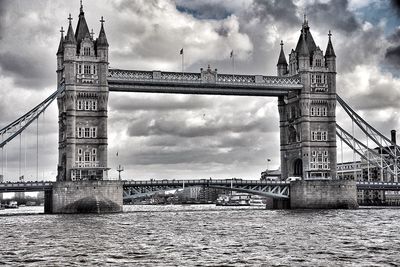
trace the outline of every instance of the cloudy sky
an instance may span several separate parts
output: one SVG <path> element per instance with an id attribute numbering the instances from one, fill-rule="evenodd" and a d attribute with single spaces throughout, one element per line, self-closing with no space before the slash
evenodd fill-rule
<path id="1" fill-rule="evenodd" d="M 110 46 L 110 68 L 176 71 L 181 69 L 180 49 L 184 46 L 186 70 L 196 72 L 209 64 L 222 73 L 230 73 L 232 69 L 229 56 L 231 50 L 235 51 L 237 73 L 275 75 L 280 39 L 284 39 L 286 56 L 295 45 L 300 32 L 304 12 L 306 12 L 314 39 L 322 50 L 326 50 L 328 29 L 333 31 L 332 39 L 337 58 L 337 91 L 347 102 L 380 131 L 387 133 L 392 129 L 400 129 L 398 114 L 400 106 L 400 14 L 399 1 L 333 0 L 329 1 L 287 0 L 201 0 L 83 0 L 87 24 L 98 35 L 101 15 L 106 19 L 105 28 Z M 270 159 L 269 168 L 277 168 L 279 164 L 279 136 L 277 102 L 276 98 L 248 97 L 167 95 L 135 93 L 125 94 L 112 92 L 109 99 L 109 164 L 111 177 L 117 177 L 115 169 L 119 163 L 125 167 L 123 177 L 128 179 L 167 178 L 225 178 L 238 177 L 258 179 Z M 68 25 L 67 17 L 71 12 L 75 28 L 79 11 L 79 1 L 43 0 L 0 0 L 0 128 L 19 117 L 54 91 L 56 87 L 56 53 L 60 36 L 59 29 Z M 54 102 L 40 122 L 39 141 L 39 179 L 55 180 L 57 156 L 57 107 Z M 18 139 L 3 152 L 2 169 L 5 173 L 5 154 L 7 154 L 7 180 L 15 180 L 20 170 L 30 180 L 36 180 L 36 128 L 32 127 L 21 139 L 22 147 L 20 156 Z M 342 111 L 337 109 L 338 123 L 349 129 L 350 124 Z M 351 159 L 351 153 L 347 152 L 344 159 Z M 28 160 L 25 168 L 25 153 Z"/>

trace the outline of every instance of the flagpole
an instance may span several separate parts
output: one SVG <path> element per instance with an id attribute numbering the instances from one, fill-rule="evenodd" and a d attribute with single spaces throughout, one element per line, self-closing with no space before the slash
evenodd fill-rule
<path id="1" fill-rule="evenodd" d="M 232 49 L 231 53 L 232 65 L 232 82 L 234 79 L 235 69 L 234 56 L 234 52 Z"/>
<path id="2" fill-rule="evenodd" d="M 184 51 L 182 47 L 181 51 L 182 59 L 181 58 L 182 62 L 182 73 L 184 73 Z"/>

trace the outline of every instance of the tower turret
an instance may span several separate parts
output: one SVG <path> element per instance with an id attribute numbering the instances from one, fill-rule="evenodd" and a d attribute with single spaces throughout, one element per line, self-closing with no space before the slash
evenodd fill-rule
<path id="1" fill-rule="evenodd" d="M 97 56 L 101 58 L 102 61 L 108 61 L 108 49 L 109 45 L 107 39 L 104 28 L 104 23 L 105 21 L 102 15 L 100 22 L 101 22 L 101 26 L 99 36 L 96 41 L 97 51 Z"/>
<path id="2" fill-rule="evenodd" d="M 58 84 L 61 80 L 62 76 L 62 71 L 64 60 L 64 37 L 63 35 L 64 31 L 62 26 L 60 31 L 61 33 L 61 34 L 59 46 L 56 54 L 57 56 L 57 78 Z"/>
<path id="3" fill-rule="evenodd" d="M 306 41 L 306 33 L 304 28 L 303 27 L 302 34 L 302 38 L 299 49 L 298 54 L 298 61 L 299 71 L 306 70 L 308 70 L 310 62 L 310 54 Z"/>
<path id="4" fill-rule="evenodd" d="M 326 66 L 330 72 L 336 72 L 336 57 L 331 40 L 331 31 L 329 31 L 328 36 L 328 42 L 326 50 L 325 57 Z"/>
<path id="5" fill-rule="evenodd" d="M 70 60 L 74 58 L 76 53 L 76 47 L 77 43 L 75 38 L 74 33 L 72 26 L 72 18 L 70 13 L 68 18 L 69 22 L 69 25 L 65 39 L 64 46 L 64 60 Z"/>
<path id="6" fill-rule="evenodd" d="M 279 76 L 283 76 L 287 74 L 288 70 L 287 68 L 288 66 L 284 52 L 283 47 L 283 41 L 281 40 L 280 46 L 281 44 L 281 49 L 277 65 L 277 75 Z"/>

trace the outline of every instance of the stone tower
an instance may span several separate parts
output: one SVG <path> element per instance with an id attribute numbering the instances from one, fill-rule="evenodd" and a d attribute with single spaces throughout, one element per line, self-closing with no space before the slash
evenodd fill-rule
<path id="1" fill-rule="evenodd" d="M 308 23 L 305 17 L 295 50 L 291 50 L 288 65 L 283 49 L 283 45 L 281 41 L 281 50 L 277 66 L 277 76 L 299 76 L 304 87 L 300 92 L 291 92 L 286 96 L 278 98 L 278 104 L 280 120 L 281 163 L 282 179 L 293 176 L 298 176 L 304 179 L 336 179 L 336 173 L 336 108 L 336 58 L 329 33 L 328 45 L 324 55 L 322 50 L 315 43 L 310 31 Z"/>
<path id="2" fill-rule="evenodd" d="M 69 17 L 69 24 L 66 36 L 63 36 L 63 30 L 61 30 L 61 38 L 57 54 L 57 77 L 58 87 L 65 87 L 64 92 L 58 97 L 59 119 L 59 157 L 57 181 L 94 180 L 107 180 L 107 121 L 108 89 L 107 79 L 108 65 L 108 44 L 104 28 L 104 20 L 101 18 L 100 32 L 98 38 L 94 40 L 94 33 L 89 31 L 81 4 L 78 22 L 74 33 L 71 15 Z"/>

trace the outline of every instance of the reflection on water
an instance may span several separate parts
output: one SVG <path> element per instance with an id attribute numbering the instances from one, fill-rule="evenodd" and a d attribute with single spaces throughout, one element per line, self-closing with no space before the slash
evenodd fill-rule
<path id="1" fill-rule="evenodd" d="M 43 211 L 43 207 L 24 207 L 17 210 L 0 210 L 0 265 L 58 266 L 62 265 L 79 266 L 97 265 L 110 266 L 205 266 L 227 265 L 234 266 L 247 265 L 326 266 L 361 265 L 368 266 L 397 265 L 400 261 L 400 222 L 400 209 L 380 209 L 297 211 L 283 210 L 275 211 L 249 207 L 216 207 L 212 205 L 196 205 L 188 206 L 171 205 L 167 206 L 125 206 L 123 214 L 103 215 L 53 215 L 35 214 Z M 24 213 L 17 216 L 4 215 L 11 213 Z"/>

